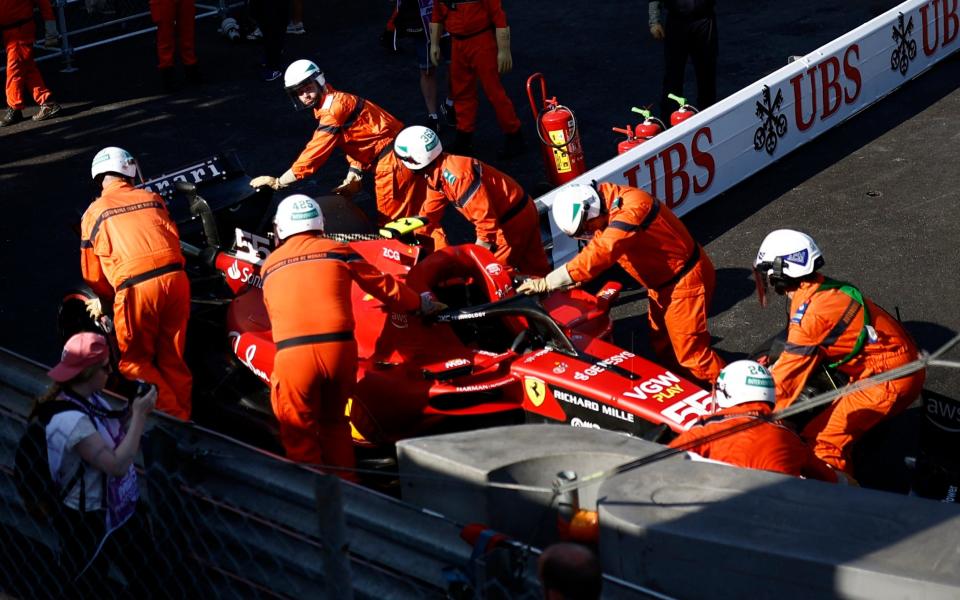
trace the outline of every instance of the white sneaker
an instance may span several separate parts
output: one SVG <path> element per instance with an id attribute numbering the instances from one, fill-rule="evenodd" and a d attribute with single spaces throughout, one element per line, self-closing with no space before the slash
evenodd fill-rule
<path id="1" fill-rule="evenodd" d="M 286 33 L 296 35 L 301 35 L 306 33 L 304 26 L 302 22 L 298 23 L 294 23 L 290 22 L 286 29 Z"/>
<path id="2" fill-rule="evenodd" d="M 259 27 L 257 27 L 246 35 L 246 39 L 249 41 L 253 41 L 261 39 L 263 35 Z"/>

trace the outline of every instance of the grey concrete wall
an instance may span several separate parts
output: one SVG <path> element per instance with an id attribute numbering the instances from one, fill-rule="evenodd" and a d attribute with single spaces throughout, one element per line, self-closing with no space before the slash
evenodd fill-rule
<path id="1" fill-rule="evenodd" d="M 677 456 L 587 487 L 582 494 L 584 507 L 599 507 L 601 530 L 600 552 L 605 573 L 678 598 L 832 598 L 960 598 L 960 511 L 957 506 L 911 497 L 690 460 Z M 467 522 L 479 521 L 504 532 L 546 544 L 555 536 L 555 512 L 548 509 L 551 493 L 488 489 L 487 482 L 508 482 L 550 488 L 558 470 L 575 469 L 582 476 L 661 450 L 662 446 L 604 431 L 539 425 L 525 425 L 402 441 L 398 446 L 404 500 Z"/>

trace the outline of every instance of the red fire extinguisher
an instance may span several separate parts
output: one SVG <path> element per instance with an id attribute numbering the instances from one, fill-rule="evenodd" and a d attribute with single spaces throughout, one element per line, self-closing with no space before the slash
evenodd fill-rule
<path id="1" fill-rule="evenodd" d="M 687 104 L 685 98 L 670 93 L 668 96 L 669 99 L 673 100 L 679 104 L 679 108 L 671 114 L 670 119 L 671 126 L 675 126 L 698 113 L 697 109 L 691 105 Z"/>
<path id="2" fill-rule="evenodd" d="M 625 134 L 627 138 L 619 142 L 617 148 L 618 154 L 622 154 L 643 143 L 646 140 L 636 137 L 633 128 L 628 124 L 625 129 L 616 127 L 612 128 L 613 131 L 618 133 Z"/>
<path id="3" fill-rule="evenodd" d="M 542 145 L 542 152 L 548 179 L 552 185 L 558 186 L 573 179 L 586 171 L 584 156 L 575 116 L 569 108 L 558 104 L 556 97 L 547 98 L 547 92 L 544 77 L 541 73 L 535 73 L 528 78 L 527 85 L 528 96 L 536 124 L 537 133 Z M 540 84 L 541 108 L 537 109 L 533 87 L 538 80 Z"/>
<path id="4" fill-rule="evenodd" d="M 652 115 L 651 111 L 632 106 L 631 110 L 644 116 L 644 120 L 635 127 L 634 132 L 637 137 L 644 141 L 648 140 L 657 135 L 663 132 L 666 128 L 662 121 L 658 118 Z"/>

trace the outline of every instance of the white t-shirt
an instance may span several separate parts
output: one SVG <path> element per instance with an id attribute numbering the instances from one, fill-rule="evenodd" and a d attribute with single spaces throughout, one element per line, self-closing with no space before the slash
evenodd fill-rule
<path id="1" fill-rule="evenodd" d="M 84 412 L 79 409 L 61 412 L 54 415 L 46 427 L 46 435 L 49 467 L 53 480 L 61 486 L 65 486 L 74 476 L 83 460 L 75 448 L 78 443 L 92 435 L 101 435 L 110 447 L 115 447 L 111 437 L 98 430 L 91 418 Z M 83 484 L 85 488 L 85 511 L 91 511 L 104 508 L 102 496 L 105 473 L 88 464 L 84 464 Z M 76 510 L 80 510 L 80 483 L 76 482 L 64 500 L 64 504 Z M 88 400 L 108 410 L 111 408 L 107 402 L 95 394 Z M 109 420 L 113 424 L 119 429 L 119 424 L 114 420 Z"/>

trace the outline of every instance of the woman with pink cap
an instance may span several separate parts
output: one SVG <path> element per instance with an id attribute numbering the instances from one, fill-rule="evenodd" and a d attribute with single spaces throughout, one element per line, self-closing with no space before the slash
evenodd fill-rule
<path id="1" fill-rule="evenodd" d="M 137 475 L 133 463 L 138 451 L 147 415 L 154 409 L 157 393 L 154 385 L 147 392 L 132 399 L 128 411 L 114 411 L 100 394 L 112 370 L 108 345 L 104 337 L 95 333 L 77 333 L 66 342 L 60 362 L 47 373 L 54 383 L 39 400 L 34 412 L 52 414 L 46 424 L 48 460 L 52 479 L 60 489 L 62 505 L 53 520 L 61 539 L 61 564 L 72 581 L 64 589 L 76 590 L 79 597 L 100 597 L 111 592 L 101 587 L 107 583 L 108 560 L 114 562 L 133 586 L 145 585 L 144 576 L 156 572 L 155 566 L 147 564 L 149 541 L 145 515 L 137 511 L 138 491 Z M 44 411 L 44 403 L 58 401 L 56 411 Z M 134 550 L 122 554 L 122 547 Z"/>

